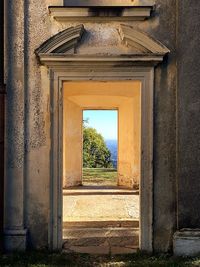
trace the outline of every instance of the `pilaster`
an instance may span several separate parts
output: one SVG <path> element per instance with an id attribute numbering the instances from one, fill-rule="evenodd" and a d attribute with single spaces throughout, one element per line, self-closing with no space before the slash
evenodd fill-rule
<path id="1" fill-rule="evenodd" d="M 26 232 L 24 224 L 24 1 L 12 0 L 8 0 L 6 3 L 6 35 L 7 57 L 7 106 L 6 115 L 7 119 L 6 124 L 6 168 L 5 191 L 5 208 L 4 231 L 4 244 L 6 250 L 25 250 L 26 246 Z"/>

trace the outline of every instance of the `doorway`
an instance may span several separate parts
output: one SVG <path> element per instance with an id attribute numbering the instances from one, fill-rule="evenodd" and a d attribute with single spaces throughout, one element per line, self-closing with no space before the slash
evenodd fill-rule
<path id="1" fill-rule="evenodd" d="M 95 187 L 96 186 L 117 186 L 118 166 L 118 110 L 89 110 L 85 109 L 87 110 L 83 110 L 83 139 L 83 161 L 82 180 L 82 184 L 85 186 Z"/>
<path id="2" fill-rule="evenodd" d="M 141 85 L 140 81 L 116 81 L 114 82 L 66 82 L 63 86 L 63 201 L 63 248 L 67 251 L 92 253 L 134 253 L 139 247 L 140 217 L 140 201 L 139 186 L 141 174 Z M 86 117 L 91 113 L 96 121 L 99 115 L 104 113 L 103 119 L 104 123 L 109 117 L 109 112 L 115 113 L 115 142 L 117 138 L 117 158 L 113 164 L 111 158 L 111 154 L 104 138 L 99 132 L 102 131 L 102 124 L 98 130 L 86 124 L 92 123 L 91 119 Z M 110 128 L 114 118 L 109 122 L 103 135 L 112 133 Z M 84 144 L 84 138 L 88 139 L 86 143 L 92 147 L 91 152 L 86 151 Z M 100 156 L 101 152 L 97 145 L 103 146 L 104 154 Z M 96 144 L 93 139 L 93 135 L 97 135 L 98 139 Z M 117 170 L 112 167 L 117 162 Z M 83 137 L 85 131 L 87 136 Z"/>
<path id="3" fill-rule="evenodd" d="M 96 83 L 101 84 L 106 83 L 110 85 L 116 81 L 122 82 L 139 83 L 141 91 L 141 153 L 141 159 L 140 163 L 141 167 L 140 186 L 139 190 L 140 194 L 139 199 L 139 213 L 140 217 L 139 226 L 139 249 L 145 251 L 152 252 L 152 242 L 153 200 L 152 196 L 153 190 L 153 174 L 152 170 L 153 158 L 153 80 L 154 75 L 153 67 L 147 67 L 141 68 L 137 67 L 133 68 L 122 64 L 113 66 L 107 64 L 103 72 L 100 64 L 97 70 L 91 73 L 90 69 L 83 71 L 78 69 L 75 73 L 74 70 L 64 68 L 52 70 L 50 82 L 52 111 L 51 122 L 51 152 L 50 201 L 49 240 L 49 247 L 54 250 L 62 249 L 65 240 L 63 234 L 64 229 L 63 218 L 63 184 L 65 180 L 64 173 L 64 168 L 65 156 L 64 152 L 66 147 L 63 141 L 64 132 L 66 128 L 64 124 L 65 120 L 64 117 L 67 113 L 65 109 L 67 105 L 65 103 L 66 97 L 68 96 L 79 102 L 75 95 L 80 95 L 80 89 L 74 88 L 74 83 L 79 84 L 88 83 Z M 90 98 L 86 97 L 91 92 L 85 92 L 85 106 L 90 108 L 89 102 Z M 97 91 L 103 95 L 104 90 L 99 89 L 94 86 L 92 88 L 94 94 Z M 93 100 L 93 105 L 91 108 L 98 107 L 98 98 Z M 103 108 L 108 109 L 108 103 L 105 98 Z M 124 123 L 124 128 L 130 123 Z"/>

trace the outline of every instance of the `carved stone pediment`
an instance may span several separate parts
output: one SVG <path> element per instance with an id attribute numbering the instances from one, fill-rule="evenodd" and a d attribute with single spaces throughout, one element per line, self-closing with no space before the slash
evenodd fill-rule
<path id="1" fill-rule="evenodd" d="M 136 50 L 137 51 L 144 54 L 147 53 L 158 54 L 165 55 L 165 54 L 170 52 L 168 48 L 159 42 L 160 41 L 155 40 L 151 37 L 145 33 L 141 31 L 136 30 L 130 26 L 125 25 L 121 25 L 120 29 L 120 33 L 123 43 L 129 47 L 135 48 Z"/>
<path id="2" fill-rule="evenodd" d="M 77 26 L 68 28 L 52 37 L 41 45 L 36 51 L 36 53 L 39 57 L 41 62 L 47 65 L 51 62 L 88 61 L 111 61 L 152 62 L 155 64 L 163 60 L 163 58 L 170 50 L 162 44 L 145 33 L 137 30 L 127 25 L 120 25 L 120 28 L 104 28 L 100 29 L 91 28 L 86 31 L 83 25 L 79 25 Z"/>
<path id="3" fill-rule="evenodd" d="M 84 30 L 84 26 L 83 25 L 79 25 L 75 27 L 71 27 L 55 35 L 42 44 L 36 51 L 36 52 L 39 56 L 39 54 L 58 53 L 65 53 L 72 49 L 74 50 L 78 44 L 83 34 Z"/>

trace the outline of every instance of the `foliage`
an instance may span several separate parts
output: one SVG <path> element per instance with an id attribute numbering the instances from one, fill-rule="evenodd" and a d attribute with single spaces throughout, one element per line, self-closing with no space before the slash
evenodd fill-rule
<path id="1" fill-rule="evenodd" d="M 84 125 L 83 130 L 83 167 L 86 168 L 110 168 L 112 167 L 111 154 L 109 150 L 106 145 L 105 141 L 102 135 L 97 132 L 96 129 L 89 127 L 85 127 Z"/>

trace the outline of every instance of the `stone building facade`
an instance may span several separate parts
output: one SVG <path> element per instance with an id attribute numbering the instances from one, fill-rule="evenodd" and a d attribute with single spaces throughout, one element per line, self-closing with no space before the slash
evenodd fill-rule
<path id="1" fill-rule="evenodd" d="M 92 1 L 74 1 L 73 8 L 68 5 L 73 1 L 53 0 L 27 0 L 23 1 L 9 0 L 5 2 L 5 61 L 6 107 L 5 183 L 4 192 L 4 245 L 7 250 L 24 249 L 28 247 L 37 248 L 61 249 L 59 238 L 60 210 L 56 208 L 59 201 L 59 133 L 55 131 L 59 126 L 59 109 L 63 77 L 72 81 L 81 80 L 104 79 L 108 72 L 109 79 L 129 79 L 133 76 L 145 81 L 147 91 L 144 101 L 144 111 L 146 115 L 145 134 L 142 138 L 144 145 L 143 168 L 146 194 L 143 200 L 144 214 L 143 245 L 147 237 L 148 247 L 141 245 L 141 249 L 150 251 L 165 252 L 174 250 L 176 254 L 191 254 L 200 252 L 199 240 L 194 238 L 199 232 L 195 229 L 200 228 L 200 185 L 199 181 L 200 167 L 200 118 L 199 113 L 200 105 L 199 52 L 200 24 L 199 19 L 200 5 L 198 1 L 181 0 L 129 1 L 95 1 L 96 7 L 91 7 Z M 90 2 L 88 7 L 79 2 Z M 192 250 L 188 249 L 188 244 L 193 244 Z"/>

